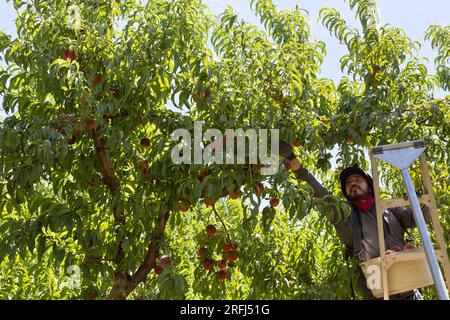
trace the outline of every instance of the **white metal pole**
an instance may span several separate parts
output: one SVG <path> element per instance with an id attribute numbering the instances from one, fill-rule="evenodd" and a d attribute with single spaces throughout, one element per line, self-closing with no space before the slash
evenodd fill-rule
<path id="1" fill-rule="evenodd" d="M 408 168 L 402 168 L 401 173 L 406 187 L 407 193 L 418 229 L 423 242 L 424 247 L 427 259 L 437 291 L 440 300 L 449 300 L 449 296 L 445 286 L 444 280 L 441 272 L 429 234 L 428 234 L 426 225 L 414 187 L 412 181 L 411 177 L 409 173 Z"/>

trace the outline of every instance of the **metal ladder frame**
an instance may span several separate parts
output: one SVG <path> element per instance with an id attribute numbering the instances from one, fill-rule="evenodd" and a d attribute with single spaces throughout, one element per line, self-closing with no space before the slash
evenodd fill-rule
<path id="1" fill-rule="evenodd" d="M 382 216 L 385 209 L 390 207 L 410 205 L 413 210 L 415 220 L 423 242 L 427 259 L 440 300 L 449 300 L 448 293 L 450 290 L 450 263 L 444 238 L 442 227 L 440 223 L 428 168 L 424 152 L 425 148 L 423 140 L 417 140 L 408 142 L 393 144 L 376 146 L 371 148 L 370 153 L 376 207 L 378 232 L 383 290 L 384 299 L 389 301 L 389 288 L 387 271 L 393 262 L 389 263 L 386 260 L 383 223 Z M 387 161 L 401 170 L 403 180 L 407 190 L 408 200 L 402 198 L 394 199 L 380 199 L 379 180 L 379 175 L 377 167 L 377 159 Z M 445 288 L 445 283 L 433 248 L 431 242 L 419 204 L 424 203 L 428 205 L 430 209 L 433 227 L 438 245 L 442 258 L 442 265 L 447 283 L 447 288 Z M 419 159 L 425 193 L 418 199 L 413 186 L 411 177 L 409 174 L 408 169 L 413 162 L 417 159 L 417 154 Z M 412 152 L 413 159 L 389 159 L 388 153 L 397 153 L 406 148 Z M 401 167 L 397 166 L 400 162 Z M 397 165 L 393 163 L 397 161 Z"/>

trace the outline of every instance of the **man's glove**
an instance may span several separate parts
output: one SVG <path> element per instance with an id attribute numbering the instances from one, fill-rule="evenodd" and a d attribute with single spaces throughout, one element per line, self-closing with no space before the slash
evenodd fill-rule
<path id="1" fill-rule="evenodd" d="M 280 155 L 287 159 L 291 161 L 292 160 L 296 158 L 295 154 L 294 154 L 292 146 L 286 142 L 282 140 L 280 140 L 279 143 L 279 151 Z"/>

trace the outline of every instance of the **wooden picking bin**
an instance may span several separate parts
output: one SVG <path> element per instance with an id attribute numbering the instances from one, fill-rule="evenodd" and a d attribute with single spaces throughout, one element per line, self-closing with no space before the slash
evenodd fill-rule
<path id="1" fill-rule="evenodd" d="M 424 249 L 422 248 L 417 248 L 398 252 L 386 256 L 386 265 L 389 288 L 389 295 L 392 295 L 428 286 L 434 283 L 427 261 Z M 374 277 L 374 269 L 369 266 L 376 266 L 378 271 L 378 281 L 379 287 L 371 288 L 373 295 L 377 298 L 383 298 L 383 283 L 381 280 L 381 258 L 378 257 L 361 263 L 360 265 L 366 278 Z M 443 257 L 440 250 L 435 250 L 437 258 L 442 261 Z"/>

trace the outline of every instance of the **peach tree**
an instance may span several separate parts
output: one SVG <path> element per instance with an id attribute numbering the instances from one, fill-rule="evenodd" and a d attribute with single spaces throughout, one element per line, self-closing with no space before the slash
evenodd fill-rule
<path id="1" fill-rule="evenodd" d="M 374 0 L 349 0 L 350 4 L 362 27 L 352 29 L 333 8 L 321 10 L 322 24 L 349 49 L 341 59 L 342 71 L 348 73 L 337 83 L 320 75 L 320 66 L 326 57 L 326 43 L 311 40 L 307 14 L 301 8 L 279 11 L 270 0 L 251 1 L 252 8 L 264 27 L 264 31 L 242 20 L 230 7 L 217 18 L 199 0 L 153 1 L 15 1 L 17 38 L 0 33 L 0 55 L 6 66 L 0 70 L 0 91 L 6 116 L 0 126 L 0 237 L 1 298 L 136 298 L 215 298 L 260 299 L 349 298 L 350 274 L 344 263 L 342 248 L 327 218 L 332 204 L 312 199 L 310 187 L 296 180 L 280 162 L 277 175 L 262 176 L 260 164 L 173 164 L 171 133 L 180 128 L 192 131 L 197 120 L 206 128 L 279 129 L 281 138 L 294 144 L 303 164 L 335 194 L 340 194 L 336 176 L 331 169 L 332 149 L 336 150 L 337 169 L 357 162 L 368 168 L 365 155 L 371 145 L 424 138 L 440 213 L 448 209 L 449 98 L 434 98 L 433 88 L 448 90 L 448 27 L 431 26 L 426 35 L 437 51 L 436 74 L 429 73 L 417 52 L 420 43 L 412 41 L 402 30 L 391 25 L 378 26 Z M 397 196 L 403 193 L 400 175 L 383 166 L 385 191 Z M 348 214 L 348 208 L 336 197 L 343 214 Z M 448 236 L 449 217 L 441 216 Z"/>

